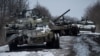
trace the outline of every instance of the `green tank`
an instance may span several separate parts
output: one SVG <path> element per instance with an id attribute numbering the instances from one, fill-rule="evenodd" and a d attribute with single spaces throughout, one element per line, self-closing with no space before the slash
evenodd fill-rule
<path id="1" fill-rule="evenodd" d="M 21 18 L 17 20 L 16 21 L 16 22 L 12 24 L 8 24 L 6 27 L 6 38 L 9 45 L 10 51 L 15 50 L 19 49 L 17 48 L 19 47 L 26 46 L 30 46 L 33 47 L 31 46 L 35 47 L 33 46 L 43 45 L 48 48 L 59 48 L 59 35 L 53 33 L 49 27 L 50 26 L 46 23 L 43 23 L 43 22 L 42 18 L 27 17 L 26 18 L 22 19 L 24 18 Z"/>
<path id="2" fill-rule="evenodd" d="M 67 21 L 67 22 L 64 21 L 64 18 L 63 19 L 63 21 L 62 19 L 59 23 L 59 20 L 62 16 L 63 18 L 64 16 L 64 15 L 70 11 L 70 9 L 68 10 L 61 15 L 53 21 L 51 21 L 49 25 L 50 25 L 50 29 L 55 33 L 61 35 L 59 36 L 70 35 L 76 35 L 74 36 L 78 35 L 79 31 L 79 29 L 77 25 L 73 24 L 70 24 L 72 23 Z"/>

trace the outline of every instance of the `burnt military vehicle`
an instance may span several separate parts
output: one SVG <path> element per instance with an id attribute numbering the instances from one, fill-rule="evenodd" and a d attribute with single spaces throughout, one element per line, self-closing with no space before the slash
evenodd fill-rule
<path id="1" fill-rule="evenodd" d="M 16 23 L 15 22 L 11 24 L 7 25 L 6 30 L 7 30 L 6 33 L 6 37 L 9 44 L 9 47 L 11 51 L 14 50 L 15 50 L 19 47 L 24 46 L 31 46 L 31 47 L 35 45 L 43 45 L 50 48 L 59 48 L 59 36 L 58 35 L 53 33 L 49 27 L 48 24 L 44 23 L 43 22 L 42 18 L 39 18 L 39 17 L 35 15 L 36 16 L 29 16 L 26 18 L 22 19 L 18 19 Z"/>
<path id="2" fill-rule="evenodd" d="M 66 35 L 75 35 L 75 36 L 79 33 L 79 29 L 77 25 L 70 23 L 72 22 L 66 21 L 65 22 L 64 15 L 70 11 L 70 9 L 65 12 L 52 22 L 51 20 L 50 25 L 50 27 L 53 32 L 61 36 Z M 60 22 L 59 20 L 62 16 L 63 18 Z"/>

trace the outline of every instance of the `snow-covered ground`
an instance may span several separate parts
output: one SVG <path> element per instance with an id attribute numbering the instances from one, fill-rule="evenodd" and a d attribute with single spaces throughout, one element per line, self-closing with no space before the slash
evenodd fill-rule
<path id="1" fill-rule="evenodd" d="M 86 32 L 81 32 L 80 36 L 79 36 L 75 39 L 74 46 L 73 45 L 74 49 L 75 53 L 76 51 L 76 55 L 74 56 L 100 56 L 100 44 L 99 44 L 95 41 L 93 41 L 93 37 L 94 38 L 98 35 L 100 35 L 100 33 L 96 33 Z"/>
<path id="2" fill-rule="evenodd" d="M 100 45 L 96 42 L 91 39 L 96 36 L 87 36 L 90 35 L 100 35 L 100 33 L 94 33 L 81 31 L 79 35 L 80 36 L 64 36 L 60 37 L 60 45 L 61 49 L 44 49 L 36 51 L 18 51 L 14 52 L 16 51 L 12 52 L 6 52 L 4 51 L 9 51 L 9 49 L 8 45 L 2 46 L 0 48 L 0 56 L 69 56 L 67 55 L 73 56 L 100 56 Z M 74 55 L 72 55 L 73 53 L 70 52 L 73 51 L 75 52 Z"/>
<path id="3" fill-rule="evenodd" d="M 82 39 L 82 37 L 78 37 L 74 40 L 76 41 L 74 45 L 74 51 L 76 52 L 76 56 L 89 56 L 90 53 L 88 45 L 85 43 L 84 42 Z"/>
<path id="4" fill-rule="evenodd" d="M 40 51 L 36 52 L 30 52 L 24 51 L 22 52 L 12 52 L 4 53 L 0 53 L 0 56 L 55 56 L 50 52 L 44 52 Z"/>
<path id="5" fill-rule="evenodd" d="M 10 51 L 9 50 L 9 49 L 8 45 L 3 45 L 5 46 L 0 46 L 0 52 Z"/>
<path id="6" fill-rule="evenodd" d="M 8 45 L 2 46 L 0 48 L 0 56 L 68 56 L 71 52 L 71 46 L 73 45 L 72 40 L 73 42 L 74 37 L 68 36 L 63 36 L 61 37 L 60 38 L 60 42 L 61 46 L 60 44 L 61 48 L 62 49 L 46 49 L 35 51 L 24 51 L 10 52 L 6 52 L 4 51 L 9 51 L 9 49 Z"/>

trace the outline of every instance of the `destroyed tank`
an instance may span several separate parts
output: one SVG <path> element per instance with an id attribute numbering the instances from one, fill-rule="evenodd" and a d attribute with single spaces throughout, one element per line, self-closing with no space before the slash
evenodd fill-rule
<path id="1" fill-rule="evenodd" d="M 48 48 L 59 48 L 59 35 L 53 33 L 49 27 L 48 24 L 44 23 L 43 22 L 42 18 L 38 18 L 28 17 L 30 18 L 26 18 L 26 20 L 24 19 L 20 20 L 22 19 L 16 20 L 19 21 L 13 24 L 10 24 L 6 26 L 6 38 L 9 45 L 10 51 L 15 50 L 19 49 L 18 48 L 18 47 L 29 46 L 34 47 L 35 46 L 42 45 Z"/>
<path id="2" fill-rule="evenodd" d="M 74 36 L 78 35 L 79 31 L 79 29 L 77 25 L 73 24 L 72 23 L 67 21 L 65 23 L 64 19 L 64 15 L 70 11 L 70 9 L 68 10 L 61 15 L 53 21 L 51 21 L 49 25 L 50 25 L 51 30 L 55 33 L 61 35 L 59 36 L 68 35 L 74 35 Z M 62 16 L 63 18 L 63 20 L 59 21 Z"/>

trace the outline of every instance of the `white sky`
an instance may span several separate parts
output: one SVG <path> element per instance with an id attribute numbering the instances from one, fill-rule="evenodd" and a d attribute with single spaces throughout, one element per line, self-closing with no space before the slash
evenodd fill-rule
<path id="1" fill-rule="evenodd" d="M 98 0 L 38 0 L 39 4 L 45 7 L 50 11 L 51 15 L 56 16 L 58 16 L 65 12 L 66 10 L 70 9 L 72 10 L 65 15 L 67 15 L 73 17 L 79 18 L 80 19 L 84 14 L 87 7 L 92 5 Z M 37 0 L 29 0 L 30 8 L 32 8 L 37 4 Z"/>

